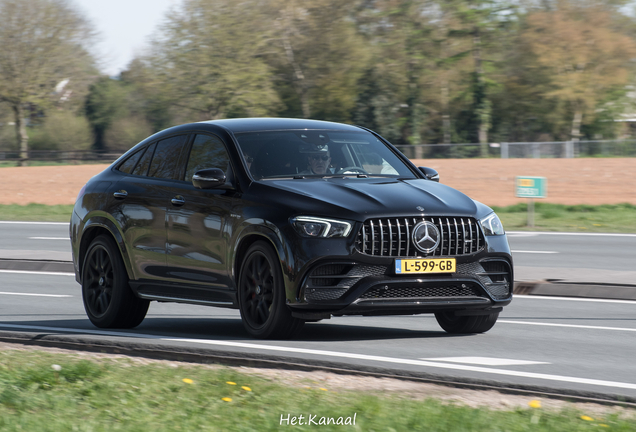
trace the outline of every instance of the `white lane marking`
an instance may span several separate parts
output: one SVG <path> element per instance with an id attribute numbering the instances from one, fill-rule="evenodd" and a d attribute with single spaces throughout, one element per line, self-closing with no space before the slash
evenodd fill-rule
<path id="1" fill-rule="evenodd" d="M 69 241 L 71 239 L 68 237 L 28 237 L 29 239 L 38 240 L 65 240 Z"/>
<path id="2" fill-rule="evenodd" d="M 505 366 L 524 365 L 547 364 L 551 364 L 547 362 L 508 359 L 484 357 L 473 357 L 469 356 L 467 357 L 452 357 L 430 358 L 421 358 L 421 360 L 425 360 L 446 362 L 457 363 L 474 364 L 488 366 Z"/>
<path id="3" fill-rule="evenodd" d="M 524 237 L 525 236 L 550 235 L 575 236 L 598 236 L 621 237 L 636 237 L 636 234 L 610 233 L 588 233 L 566 232 L 531 232 L 519 231 L 521 232 L 513 231 L 507 231 L 506 234 L 508 235 Z"/>
<path id="4" fill-rule="evenodd" d="M 51 272 L 35 271 L 13 270 L 0 270 L 0 273 L 21 274 L 45 275 L 52 275 L 71 276 L 75 276 L 75 273 L 67 272 Z"/>
<path id="5" fill-rule="evenodd" d="M 408 359 L 322 350 L 300 348 L 227 341 L 168 337 L 156 335 L 81 329 L 10 324 L 0 324 L 0 328 L 45 331 L 52 331 L 67 332 L 75 334 L 89 334 L 122 337 L 143 338 L 171 342 L 179 342 L 230 347 L 303 354 L 308 354 L 325 357 L 331 357 L 353 359 L 384 363 L 408 365 L 455 370 L 478 372 L 489 374 L 529 378 L 542 380 L 573 383 L 636 390 L 636 384 L 612 381 L 538 373 L 516 371 L 455 364 L 447 364 L 421 360 Z"/>
<path id="6" fill-rule="evenodd" d="M 68 226 L 69 224 L 70 223 L 62 222 L 47 222 L 27 221 L 0 221 L 0 224 L 24 224 L 45 225 L 64 225 Z"/>
<path id="7" fill-rule="evenodd" d="M 631 332 L 636 332 L 636 328 L 623 328 L 611 327 L 599 326 L 579 325 L 571 324 L 549 323 L 543 323 L 526 321 L 506 320 L 498 320 L 497 323 L 519 324 L 524 325 L 547 326 L 552 327 L 575 328 L 583 329 L 600 330 L 624 331 Z"/>
<path id="8" fill-rule="evenodd" d="M 74 297 L 71 295 L 61 295 L 47 294 L 27 293 L 2 292 L 0 292 L 0 295 L 8 295 L 27 296 L 48 297 L 61 298 L 65 298 Z"/>
<path id="9" fill-rule="evenodd" d="M 539 254 L 557 254 L 560 252 L 554 251 L 531 251 L 515 250 L 510 251 L 513 253 L 520 253 Z"/>
<path id="10" fill-rule="evenodd" d="M 521 299 L 544 300 L 571 301 L 588 302 L 608 303 L 631 304 L 636 304 L 636 300 L 601 299 L 595 298 L 582 298 L 570 297 L 548 296 L 526 295 L 515 294 L 513 299 Z"/>

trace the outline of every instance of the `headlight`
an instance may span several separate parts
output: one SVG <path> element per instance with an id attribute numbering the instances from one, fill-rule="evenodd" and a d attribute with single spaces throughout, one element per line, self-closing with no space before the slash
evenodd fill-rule
<path id="1" fill-rule="evenodd" d="M 485 218 L 480 220 L 480 223 L 484 231 L 485 235 L 490 236 L 497 235 L 501 235 L 505 234 L 503 226 L 499 218 L 495 213 L 492 213 Z"/>
<path id="2" fill-rule="evenodd" d="M 299 234 L 308 237 L 324 237 L 322 238 L 345 237 L 351 232 L 351 223 L 344 221 L 320 218 L 316 217 L 299 216 L 291 219 L 291 223 Z"/>

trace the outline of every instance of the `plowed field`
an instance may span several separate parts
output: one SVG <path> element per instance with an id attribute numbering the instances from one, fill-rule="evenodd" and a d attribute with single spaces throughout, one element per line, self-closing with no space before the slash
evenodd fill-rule
<path id="1" fill-rule="evenodd" d="M 586 159 L 476 159 L 414 160 L 417 166 L 425 165 L 437 169 L 443 182 L 490 206 L 505 206 L 523 202 L 526 198 L 515 198 L 515 176 L 541 176 L 547 178 L 547 197 L 544 202 L 567 204 L 610 204 L 627 203 L 636 204 L 636 158 L 591 158 Z M 107 167 L 107 165 L 69 165 L 67 166 L 17 167 L 0 168 L 0 204 L 73 204 L 79 190 L 87 180 Z"/>

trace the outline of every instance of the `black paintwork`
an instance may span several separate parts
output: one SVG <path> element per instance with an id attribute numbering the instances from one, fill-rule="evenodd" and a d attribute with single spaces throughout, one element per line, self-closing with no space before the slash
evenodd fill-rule
<path id="1" fill-rule="evenodd" d="M 76 278 L 80 282 L 83 259 L 91 240 L 101 233 L 108 233 L 117 241 L 134 291 L 140 296 L 151 299 L 232 307 L 237 307 L 236 288 L 241 260 L 248 246 L 258 239 L 269 241 L 278 254 L 284 279 L 288 306 L 305 317 L 326 317 L 330 314 L 392 314 L 433 312 L 445 309 L 476 309 L 489 311 L 509 303 L 512 295 L 498 299 L 489 295 L 474 276 L 446 275 L 410 277 L 397 276 L 392 273 L 394 258 L 363 255 L 355 247 L 356 234 L 364 221 L 371 218 L 441 216 L 482 218 L 492 212 L 490 208 L 445 185 L 426 179 L 423 173 L 396 149 L 376 135 L 406 166 L 411 174 L 400 176 L 337 176 L 269 179 L 257 180 L 249 172 L 242 156 L 237 137 L 246 132 L 297 130 L 348 131 L 367 131 L 358 127 L 328 122 L 293 119 L 256 119 L 224 120 L 187 124 L 164 130 L 142 141 L 101 173 L 90 180 L 76 202 L 71 221 L 71 236 Z M 225 143 L 230 159 L 225 185 L 210 189 L 200 189 L 182 179 L 191 137 L 196 133 L 213 134 Z M 388 267 L 385 275 L 364 277 L 338 299 L 320 302 L 306 302 L 303 286 L 309 273 L 320 264 L 328 262 L 365 264 Z M 180 170 L 172 180 L 125 174 L 117 170 L 118 165 L 138 149 L 162 139 L 177 135 L 187 135 L 188 140 L 180 158 Z M 381 285 L 422 285 L 467 281 L 480 285 L 481 298 L 436 300 L 416 299 L 357 302 L 360 296 L 373 287 Z M 290 223 L 291 218 L 305 215 L 350 221 L 354 225 L 351 234 L 344 238 L 308 238 L 300 236 Z M 506 236 L 485 236 L 486 248 L 477 254 L 457 257 L 457 263 L 469 263 L 495 257 L 508 264 L 510 280 L 512 284 L 512 258 Z"/>

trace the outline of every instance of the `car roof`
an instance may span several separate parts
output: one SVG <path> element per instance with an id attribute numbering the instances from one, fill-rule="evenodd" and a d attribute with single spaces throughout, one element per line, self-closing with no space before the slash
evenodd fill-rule
<path id="1" fill-rule="evenodd" d="M 235 119 L 229 119 L 206 121 L 199 123 L 219 126 L 234 133 L 270 131 L 285 130 L 330 130 L 353 131 L 360 131 L 359 127 L 345 124 L 325 121 L 301 119 L 283 118 L 239 118 Z"/>

